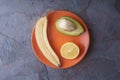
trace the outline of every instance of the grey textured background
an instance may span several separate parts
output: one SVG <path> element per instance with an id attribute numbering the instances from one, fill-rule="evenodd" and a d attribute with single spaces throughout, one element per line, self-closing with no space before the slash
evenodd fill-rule
<path id="1" fill-rule="evenodd" d="M 0 0 L 0 80 L 120 80 L 120 0 Z M 34 54 L 31 47 L 31 35 L 32 29 L 37 19 L 45 12 L 51 10 L 65 10 L 73 12 L 82 18 L 88 26 L 88 28 L 90 32 L 91 40 L 91 44 L 87 54 L 83 60 L 77 65 L 71 68 L 62 70 L 54 69 L 51 68 L 46 66 L 39 61 Z"/>

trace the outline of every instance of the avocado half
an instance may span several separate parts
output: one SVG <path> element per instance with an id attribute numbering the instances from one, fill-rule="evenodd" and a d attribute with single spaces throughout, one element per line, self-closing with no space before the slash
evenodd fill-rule
<path id="1" fill-rule="evenodd" d="M 70 36 L 78 36 L 84 32 L 84 29 L 78 21 L 70 17 L 64 16 L 62 17 L 57 20 L 56 19 L 55 25 L 57 30 L 63 34 Z M 64 19 L 71 21 L 76 27 L 75 30 L 69 31 L 64 30 L 59 26 L 60 22 L 63 18 Z"/>

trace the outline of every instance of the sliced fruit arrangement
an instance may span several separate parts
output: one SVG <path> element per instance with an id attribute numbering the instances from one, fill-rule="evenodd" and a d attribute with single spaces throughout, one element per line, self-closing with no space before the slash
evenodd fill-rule
<path id="1" fill-rule="evenodd" d="M 68 42 L 64 44 L 63 45 L 60 50 L 61 56 L 66 59 L 73 59 L 77 58 L 78 54 L 79 56 L 80 51 L 79 47 L 74 43 L 72 42 Z"/>
<path id="2" fill-rule="evenodd" d="M 56 29 L 63 34 L 71 36 L 79 36 L 82 32 L 83 34 L 84 30 L 80 23 L 76 20 L 70 17 L 64 16 L 60 18 L 56 21 L 55 26 L 56 24 Z"/>
<path id="3" fill-rule="evenodd" d="M 47 22 L 48 24 L 47 16 L 43 16 L 45 17 L 41 17 L 36 24 L 35 31 L 36 43 L 37 41 L 38 46 L 42 52 L 43 55 L 54 65 L 58 67 L 61 65 L 60 61 L 57 55 L 50 45 L 47 37 Z"/>
<path id="4" fill-rule="evenodd" d="M 40 17 L 38 21 L 37 21 L 33 30 L 32 33 L 31 42 L 32 40 L 32 47 L 35 54 L 40 61 L 46 65 L 53 68 L 62 69 L 69 68 L 75 65 L 83 59 L 86 54 L 87 51 L 89 47 L 89 43 L 90 41 L 89 37 L 89 32 L 87 27 L 83 20 L 79 17 L 73 13 L 66 11 L 52 11 L 47 13 L 42 17 Z"/>

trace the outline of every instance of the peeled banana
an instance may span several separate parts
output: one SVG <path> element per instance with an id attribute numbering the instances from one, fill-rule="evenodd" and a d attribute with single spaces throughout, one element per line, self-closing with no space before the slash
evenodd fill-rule
<path id="1" fill-rule="evenodd" d="M 47 16 L 43 16 L 45 17 L 41 17 L 38 21 L 35 28 L 35 33 L 36 41 L 38 45 L 38 46 L 42 52 L 43 55 L 54 65 L 58 67 L 61 65 L 60 61 L 58 57 L 55 52 L 50 45 L 50 44 L 47 37 L 47 22 L 48 24 Z"/>

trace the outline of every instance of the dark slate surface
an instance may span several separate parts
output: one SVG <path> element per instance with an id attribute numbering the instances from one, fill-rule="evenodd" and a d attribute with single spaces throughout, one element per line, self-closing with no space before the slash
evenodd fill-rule
<path id="1" fill-rule="evenodd" d="M 0 0 L 0 80 L 120 80 L 120 0 Z M 65 10 L 70 11 L 75 13 L 83 19 L 86 23 L 90 32 L 91 40 L 91 44 L 87 54 L 85 58 L 77 65 L 71 68 L 62 70 L 53 69 L 42 64 L 35 56 L 32 50 L 31 45 L 31 35 L 32 29 L 37 19 L 45 12 L 50 10 Z"/>

